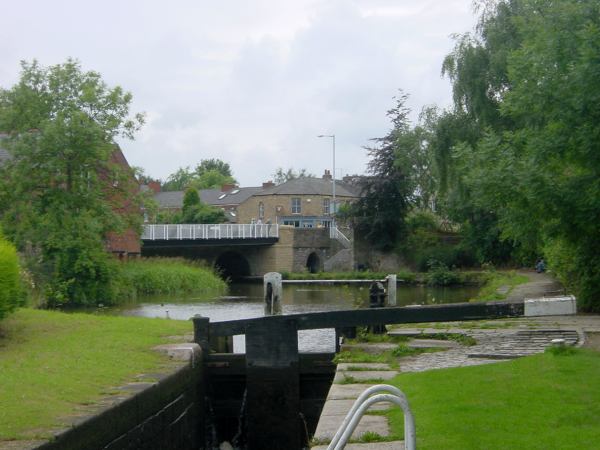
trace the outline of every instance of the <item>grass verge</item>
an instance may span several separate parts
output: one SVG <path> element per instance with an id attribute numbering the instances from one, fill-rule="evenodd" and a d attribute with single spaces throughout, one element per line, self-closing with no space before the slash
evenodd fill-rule
<path id="1" fill-rule="evenodd" d="M 504 300 L 517 285 L 526 283 L 530 280 L 527 276 L 519 274 L 514 271 L 502 272 L 498 272 L 494 271 L 489 273 L 486 277 L 485 281 L 477 297 L 471 300 L 474 301 L 497 301 Z"/>
<path id="2" fill-rule="evenodd" d="M 403 357 L 416 355 L 424 353 L 431 353 L 446 350 L 442 348 L 415 348 L 409 347 L 403 344 L 399 344 L 396 348 L 375 353 L 369 353 L 359 349 L 344 350 L 338 353 L 334 358 L 334 363 L 382 363 L 389 364 L 391 368 L 397 368 L 399 364 L 397 359 Z"/>
<path id="3" fill-rule="evenodd" d="M 418 449 L 429 449 L 597 449 L 600 438 L 600 353 L 576 348 L 572 354 L 554 354 L 550 352 L 499 364 L 431 371 L 419 373 L 401 374 L 391 382 L 404 391 L 411 405 L 416 420 Z M 389 413 L 393 433 L 402 435 L 403 421 L 401 412 L 396 409 Z"/>
<path id="4" fill-rule="evenodd" d="M 192 333 L 192 324 L 184 321 L 122 317 L 99 316 L 27 309 L 20 309 L 0 323 L 0 397 L 2 406 L 0 410 L 0 441 L 42 439 L 50 437 L 52 431 L 65 425 L 64 418 L 74 413 L 84 405 L 90 405 L 113 392 L 116 388 L 148 372 L 156 373 L 163 365 L 168 364 L 167 359 L 151 348 L 169 340 L 165 337 Z"/>

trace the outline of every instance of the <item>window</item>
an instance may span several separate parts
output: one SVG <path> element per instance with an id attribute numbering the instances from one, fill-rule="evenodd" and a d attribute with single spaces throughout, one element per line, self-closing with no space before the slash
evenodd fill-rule
<path id="1" fill-rule="evenodd" d="M 299 198 L 292 198 L 291 201 L 291 210 L 292 214 L 300 214 L 301 212 L 301 199 Z"/>
<path id="2" fill-rule="evenodd" d="M 324 198 L 323 201 L 323 214 L 326 215 L 330 214 L 330 199 L 328 198 Z"/>
<path id="3" fill-rule="evenodd" d="M 264 206 L 263 202 L 259 202 L 258 209 L 258 218 L 262 220 L 263 218 L 264 220 Z"/>

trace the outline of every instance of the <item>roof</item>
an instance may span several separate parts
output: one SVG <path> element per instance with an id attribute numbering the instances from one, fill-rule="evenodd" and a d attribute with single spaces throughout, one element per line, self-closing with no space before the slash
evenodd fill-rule
<path id="1" fill-rule="evenodd" d="M 250 197 L 261 191 L 263 187 L 248 187 L 244 188 L 235 188 L 229 191 L 224 192 L 219 189 L 209 189 L 199 190 L 200 199 L 204 203 L 215 206 L 221 206 L 238 205 L 245 201 Z M 155 194 L 154 198 L 162 208 L 181 208 L 183 204 L 184 191 L 166 191 Z"/>
<path id="2" fill-rule="evenodd" d="M 333 194 L 333 185 L 332 180 L 328 179 L 308 177 L 299 177 L 276 186 L 262 190 L 254 195 L 260 196 L 277 195 L 318 195 L 329 196 Z M 345 197 L 351 197 L 355 198 L 360 196 L 357 188 L 337 179 L 335 184 L 336 190 L 336 196 Z"/>
<path id="3" fill-rule="evenodd" d="M 219 189 L 207 189 L 199 191 L 201 201 L 208 204 L 217 206 L 234 205 L 238 205 L 245 201 L 250 197 L 262 191 L 263 187 L 255 187 L 237 188 L 224 192 Z"/>

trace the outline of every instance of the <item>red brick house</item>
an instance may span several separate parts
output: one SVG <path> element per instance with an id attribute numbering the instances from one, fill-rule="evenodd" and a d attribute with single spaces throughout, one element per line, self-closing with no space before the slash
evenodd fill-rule
<path id="1" fill-rule="evenodd" d="M 113 180 L 108 180 L 107 187 L 109 189 L 114 188 L 116 183 L 125 183 L 125 186 L 119 186 L 121 189 L 111 196 L 111 202 L 114 210 L 121 214 L 136 215 L 140 215 L 141 212 L 136 204 L 131 200 L 139 194 L 140 186 L 135 176 L 133 171 L 120 148 L 117 146 L 111 156 L 109 164 L 117 165 L 121 176 Z M 141 244 L 139 231 L 130 228 L 121 233 L 109 233 L 106 237 L 106 246 L 107 250 L 120 258 L 137 257 L 141 255 Z"/>

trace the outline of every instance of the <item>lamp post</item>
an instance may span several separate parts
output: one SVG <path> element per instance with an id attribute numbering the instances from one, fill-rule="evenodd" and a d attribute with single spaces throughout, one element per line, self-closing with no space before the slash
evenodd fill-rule
<path id="1" fill-rule="evenodd" d="M 321 138 L 326 137 L 332 138 L 333 152 L 333 164 L 332 183 L 333 211 L 332 215 L 333 219 L 333 225 L 335 224 L 336 202 L 336 194 L 335 165 L 335 134 L 331 134 L 333 135 L 318 135 L 317 137 Z"/>

